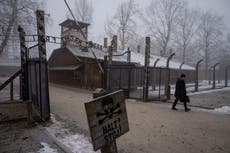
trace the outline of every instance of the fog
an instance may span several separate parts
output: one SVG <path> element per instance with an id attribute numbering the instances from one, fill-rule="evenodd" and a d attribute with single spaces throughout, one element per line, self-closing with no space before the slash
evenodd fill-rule
<path id="1" fill-rule="evenodd" d="M 94 41 L 98 43 L 102 43 L 103 37 L 105 36 L 104 29 L 105 20 L 111 18 L 114 14 L 118 5 L 125 0 L 90 0 L 92 1 L 93 9 L 93 21 L 91 24 L 89 31 L 89 39 Z M 193 0 L 191 1 L 187 0 L 189 3 L 190 7 L 192 7 L 201 10 L 211 10 L 217 13 L 222 16 L 223 16 L 225 24 L 226 24 L 226 32 L 230 32 L 230 1 L 228 0 Z M 48 0 L 47 3 L 47 13 L 49 13 L 51 18 L 53 22 L 52 24 L 48 26 L 46 31 L 48 35 L 60 36 L 60 28 L 59 23 L 60 23 L 66 19 L 66 14 L 68 11 L 66 6 L 65 5 L 64 0 Z M 136 0 L 136 2 L 141 10 L 145 10 L 144 9 L 148 4 L 151 0 Z M 48 58 L 54 48 L 58 48 L 59 46 L 57 45 L 49 44 L 47 45 L 48 49 Z M 73 10 L 74 8 L 74 0 L 67 0 L 67 1 Z M 137 27 L 137 29 L 141 29 L 141 27 Z M 146 35 L 143 32 L 142 35 Z"/>

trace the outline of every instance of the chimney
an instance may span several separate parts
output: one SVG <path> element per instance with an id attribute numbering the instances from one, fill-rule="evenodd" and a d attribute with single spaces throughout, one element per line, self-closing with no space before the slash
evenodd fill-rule
<path id="1" fill-rule="evenodd" d="M 137 45 L 137 53 L 140 53 L 140 50 L 141 46 L 139 45 Z"/>
<path id="2" fill-rule="evenodd" d="M 118 46 L 117 41 L 118 43 L 118 39 L 117 35 L 114 35 L 113 37 L 112 44 L 114 53 L 115 52 L 117 52 Z"/>
<path id="3" fill-rule="evenodd" d="M 107 46 L 108 42 L 107 44 L 108 40 L 107 38 L 104 38 L 104 48 L 105 48 L 109 47 Z"/>

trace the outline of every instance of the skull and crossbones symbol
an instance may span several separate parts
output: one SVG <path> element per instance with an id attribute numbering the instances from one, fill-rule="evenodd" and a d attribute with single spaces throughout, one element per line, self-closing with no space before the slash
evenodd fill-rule
<path id="1" fill-rule="evenodd" d="M 102 100 L 102 104 L 103 112 L 97 112 L 96 116 L 99 117 L 103 116 L 103 118 L 99 119 L 98 123 L 101 125 L 103 122 L 107 120 L 112 118 L 113 116 L 117 114 L 121 114 L 120 104 L 119 103 L 115 105 L 114 104 L 113 98 L 112 97 L 108 97 L 108 98 Z"/>

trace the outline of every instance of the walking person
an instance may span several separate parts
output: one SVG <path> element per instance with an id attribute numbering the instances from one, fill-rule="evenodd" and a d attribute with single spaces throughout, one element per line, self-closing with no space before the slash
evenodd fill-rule
<path id="1" fill-rule="evenodd" d="M 187 102 L 189 102 L 189 98 L 186 93 L 185 79 L 186 75 L 185 74 L 181 74 L 180 78 L 177 79 L 176 84 L 175 94 L 174 95 L 176 99 L 175 100 L 172 106 L 172 110 L 177 110 L 176 106 L 179 99 L 182 103 L 183 102 L 185 110 L 186 111 L 190 111 L 191 109 L 187 107 Z"/>

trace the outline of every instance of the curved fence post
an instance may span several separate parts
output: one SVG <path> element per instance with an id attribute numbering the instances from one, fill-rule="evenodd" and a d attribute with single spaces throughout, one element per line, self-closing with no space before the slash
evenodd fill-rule
<path id="1" fill-rule="evenodd" d="M 209 79 L 208 83 L 210 86 L 211 82 L 211 78 L 212 68 L 214 67 L 210 67 L 209 70 Z"/>
<path id="2" fill-rule="evenodd" d="M 198 85 L 199 87 L 198 82 L 199 78 L 198 80 L 199 74 L 198 75 L 199 71 L 198 73 L 199 64 L 204 60 L 202 59 L 200 60 L 196 63 L 196 67 L 195 78 L 195 92 L 199 91 L 198 90 Z"/>
<path id="3" fill-rule="evenodd" d="M 220 64 L 221 63 L 216 63 L 213 67 L 213 87 L 211 88 L 215 89 L 216 86 L 215 73 L 216 66 Z"/>
<path id="4" fill-rule="evenodd" d="M 160 59 L 161 58 L 157 58 L 155 62 L 154 63 L 153 67 L 155 68 Z"/>
<path id="5" fill-rule="evenodd" d="M 175 54 L 176 53 L 172 53 L 167 59 L 167 62 L 166 67 L 168 71 L 167 70 L 168 75 L 167 76 L 167 80 L 165 86 L 165 94 L 167 98 L 168 101 L 170 98 L 170 85 L 169 87 L 170 81 L 170 72 L 169 63 L 172 58 Z"/>
<path id="6" fill-rule="evenodd" d="M 179 67 L 179 76 L 181 73 L 181 71 L 183 64 L 184 66 L 184 62 L 182 62 Z"/>
<path id="7" fill-rule="evenodd" d="M 230 65 L 229 65 L 225 67 L 225 87 L 229 86 L 228 85 L 228 70 L 230 67 Z"/>
<path id="8" fill-rule="evenodd" d="M 154 72 L 153 74 L 153 85 L 152 86 L 153 90 L 156 90 L 155 75 L 156 76 Z M 157 58 L 155 62 L 154 63 L 153 68 L 154 66 L 154 71 L 155 69 L 157 64 L 160 59 L 161 58 Z"/>

